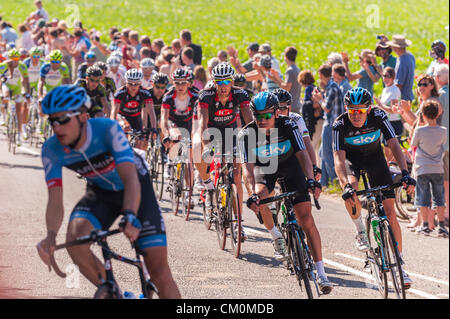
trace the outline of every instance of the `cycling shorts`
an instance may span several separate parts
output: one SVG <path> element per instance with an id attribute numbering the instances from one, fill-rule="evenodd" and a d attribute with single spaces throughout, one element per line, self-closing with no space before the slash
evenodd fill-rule
<path id="1" fill-rule="evenodd" d="M 108 230 L 119 216 L 120 218 L 120 211 L 123 207 L 123 191 L 113 191 L 105 190 L 88 183 L 85 195 L 77 204 L 73 210 L 69 222 L 78 218 L 86 219 L 97 229 Z M 139 179 L 141 187 L 141 201 L 137 216 L 141 223 L 142 227 L 137 243 L 137 247 L 141 250 L 152 247 L 167 246 L 165 226 L 161 211 L 156 199 L 149 173 L 144 176 L 139 175 Z"/>
<path id="2" fill-rule="evenodd" d="M 393 182 L 392 176 L 383 153 L 382 153 L 369 158 L 351 159 L 346 159 L 346 167 L 347 175 L 355 176 L 359 181 L 360 175 L 360 171 L 365 169 L 369 181 L 370 187 L 374 187 L 388 185 L 392 184 Z M 394 190 L 390 190 L 388 191 L 384 191 L 383 194 L 385 198 L 395 198 Z"/>
<path id="3" fill-rule="evenodd" d="M 308 186 L 306 182 L 306 178 L 300 165 L 296 157 L 292 156 L 281 165 L 280 165 L 276 173 L 272 174 L 265 174 L 263 171 L 263 167 L 259 166 L 255 166 L 254 171 L 255 180 L 256 184 L 264 184 L 267 188 L 270 195 L 275 188 L 275 184 L 279 178 L 283 178 L 287 192 L 294 192 L 299 190 L 300 194 L 292 199 L 293 205 L 304 202 L 310 202 L 310 196 L 308 190 Z"/>

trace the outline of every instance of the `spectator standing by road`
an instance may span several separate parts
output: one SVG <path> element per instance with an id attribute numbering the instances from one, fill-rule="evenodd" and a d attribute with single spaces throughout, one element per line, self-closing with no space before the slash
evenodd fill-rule
<path id="1" fill-rule="evenodd" d="M 437 66 L 441 64 L 447 64 L 448 66 L 449 62 L 445 57 L 446 47 L 445 43 L 441 40 L 437 40 L 432 43 L 432 44 L 430 52 L 430 56 L 434 59 L 429 66 L 426 72 L 426 73 L 430 75 L 434 75 L 434 71 Z"/>
<path id="2" fill-rule="evenodd" d="M 431 231 L 430 227 L 434 227 L 434 212 L 431 208 L 431 202 L 436 207 L 439 225 L 438 230 L 438 235 L 444 237 L 448 237 L 448 232 L 445 228 L 444 223 L 445 199 L 444 192 L 444 180 L 443 176 L 444 172 L 443 165 L 444 148 L 447 138 L 447 129 L 438 125 L 436 121 L 439 110 L 438 104 L 435 101 L 427 100 L 422 107 L 422 114 L 425 124 L 416 128 L 410 144 L 417 147 L 413 168 L 417 180 L 415 204 L 419 209 L 422 222 L 422 227 L 415 232 L 418 234 L 430 235 Z"/>
<path id="3" fill-rule="evenodd" d="M 336 82 L 341 90 L 342 94 L 342 96 L 345 96 L 346 92 L 351 89 L 352 89 L 352 87 L 349 82 L 346 75 L 346 70 L 344 64 L 338 63 L 336 63 L 332 65 L 332 77 L 334 82 Z"/>
<path id="4" fill-rule="evenodd" d="M 187 29 L 185 29 L 180 32 L 180 38 L 181 46 L 183 47 L 187 47 L 185 46 L 192 48 L 194 52 L 193 62 L 197 65 L 201 65 L 202 57 L 202 49 L 200 45 L 192 43 L 192 38 L 191 31 Z"/>
<path id="5" fill-rule="evenodd" d="M 449 68 L 448 64 L 439 64 L 434 70 L 434 75 L 436 84 L 439 89 L 439 100 L 441 104 L 443 112 L 441 125 L 447 129 L 447 132 L 449 132 L 449 119 L 450 115 L 449 106 Z M 449 213 L 449 140 L 448 137 L 446 143 L 444 147 L 444 157 L 443 161 L 444 167 L 444 184 L 446 205 L 445 218 L 447 227 L 448 227 Z"/>
<path id="6" fill-rule="evenodd" d="M 301 113 L 300 101 L 300 97 L 301 87 L 298 81 L 298 77 L 300 70 L 295 62 L 298 51 L 295 47 L 291 46 L 285 49 L 284 54 L 285 61 L 288 67 L 285 74 L 286 81 L 282 81 L 278 74 L 278 73 L 269 74 L 269 78 L 271 78 L 279 87 L 289 91 L 292 97 L 292 112 Z"/>
<path id="7" fill-rule="evenodd" d="M 333 123 L 338 116 L 344 112 L 343 97 L 340 88 L 332 79 L 332 67 L 328 64 L 323 64 L 318 70 L 321 86 L 324 90 L 324 94 L 320 93 L 317 87 L 314 91 L 312 97 L 314 104 L 320 105 L 325 113 L 325 120 L 322 131 L 322 141 L 320 149 L 322 174 L 320 183 L 325 186 L 329 185 L 329 180 L 333 181 L 337 177 L 335 172 L 332 145 L 332 127 Z"/>
<path id="8" fill-rule="evenodd" d="M 386 42 L 394 51 L 398 57 L 397 60 L 395 70 L 396 74 L 395 83 L 400 89 L 401 93 L 401 98 L 404 100 L 410 101 L 414 100 L 413 86 L 414 82 L 414 76 L 415 68 L 416 64 L 414 55 L 405 49 L 413 43 L 401 35 L 394 35 L 391 41 Z"/>
<path id="9" fill-rule="evenodd" d="M 355 73 L 351 72 L 348 65 L 349 59 L 348 54 L 344 52 L 342 54 L 344 65 L 346 70 L 346 74 L 349 81 L 357 80 L 357 86 L 365 89 L 369 91 L 372 97 L 373 95 L 373 87 L 374 83 L 378 81 L 380 77 L 376 69 L 376 59 L 374 54 L 370 49 L 365 49 L 361 51 L 359 56 L 361 69 Z"/>

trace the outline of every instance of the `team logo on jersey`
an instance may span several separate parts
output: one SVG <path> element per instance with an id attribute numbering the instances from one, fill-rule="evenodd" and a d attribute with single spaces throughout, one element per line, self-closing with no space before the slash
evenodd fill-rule
<path id="1" fill-rule="evenodd" d="M 215 113 L 216 116 L 227 116 L 231 114 L 232 114 L 233 110 L 231 109 L 221 109 L 216 112 Z"/>
<path id="2" fill-rule="evenodd" d="M 272 144 L 268 144 L 261 147 L 259 147 L 253 150 L 256 155 L 263 158 L 279 156 L 287 153 L 291 148 L 291 144 L 289 140 L 283 142 Z"/>
<path id="3" fill-rule="evenodd" d="M 131 101 L 127 102 L 125 106 L 127 107 L 125 108 L 138 108 L 140 104 L 136 101 Z"/>
<path id="4" fill-rule="evenodd" d="M 371 133 L 368 133 L 353 137 L 345 138 L 345 140 L 348 144 L 356 146 L 364 145 L 373 143 L 379 139 L 381 134 L 380 129 L 376 131 Z"/>

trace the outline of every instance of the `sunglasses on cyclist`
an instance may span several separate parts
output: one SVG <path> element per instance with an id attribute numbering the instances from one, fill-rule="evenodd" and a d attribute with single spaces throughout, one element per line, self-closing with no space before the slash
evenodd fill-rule
<path id="1" fill-rule="evenodd" d="M 42 57 L 39 55 L 34 55 L 31 57 L 36 59 Z"/>
<path id="2" fill-rule="evenodd" d="M 127 85 L 132 86 L 139 86 L 142 84 L 139 82 L 127 82 Z"/>
<path id="3" fill-rule="evenodd" d="M 154 87 L 158 89 L 165 90 L 166 88 L 166 86 L 162 85 L 155 85 Z"/>
<path id="4" fill-rule="evenodd" d="M 175 80 L 174 85 L 185 85 L 189 83 L 186 81 L 176 81 Z"/>
<path id="5" fill-rule="evenodd" d="M 263 114 L 257 113 L 253 113 L 253 114 L 257 121 L 261 121 L 262 119 L 267 120 L 272 119 L 270 118 L 274 117 L 275 112 L 272 112 L 268 113 L 261 113 Z"/>
<path id="6" fill-rule="evenodd" d="M 216 80 L 215 83 L 219 85 L 228 85 L 232 83 L 232 79 L 227 79 L 225 80 Z"/>
<path id="7" fill-rule="evenodd" d="M 356 109 L 348 108 L 348 113 L 352 115 L 356 113 L 357 114 L 365 114 L 368 110 L 370 108 L 364 108 Z"/>
<path id="8" fill-rule="evenodd" d="M 99 83 L 100 83 L 101 80 L 99 79 L 88 78 L 90 82 Z"/>
<path id="9" fill-rule="evenodd" d="M 68 123 L 71 119 L 71 118 L 81 114 L 80 112 L 73 112 L 75 113 L 70 113 L 62 116 L 56 117 L 49 117 L 48 119 L 49 123 L 51 126 L 60 125 L 64 125 Z"/>
<path id="10" fill-rule="evenodd" d="M 392 77 L 388 74 L 383 74 L 382 76 L 386 78 L 390 78 Z"/>
<path id="11" fill-rule="evenodd" d="M 427 87 L 431 84 L 427 82 L 422 82 L 418 84 L 418 87 L 424 86 L 422 87 Z"/>
<path id="12" fill-rule="evenodd" d="M 61 61 L 54 60 L 52 61 L 51 62 L 51 63 L 58 64 L 62 63 L 61 62 Z"/>
<path id="13" fill-rule="evenodd" d="M 16 61 L 16 62 L 20 60 L 20 58 L 18 57 L 12 57 L 10 58 L 12 61 Z"/>

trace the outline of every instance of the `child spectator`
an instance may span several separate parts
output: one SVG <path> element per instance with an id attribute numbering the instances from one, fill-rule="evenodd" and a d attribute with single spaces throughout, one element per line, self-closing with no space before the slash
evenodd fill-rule
<path id="1" fill-rule="evenodd" d="M 436 120 L 438 116 L 439 107 L 435 101 L 429 100 L 422 105 L 422 115 L 425 125 L 416 127 L 411 142 L 411 146 L 417 146 L 413 170 L 417 180 L 416 191 L 415 204 L 419 209 L 419 213 L 422 220 L 422 226 L 415 232 L 429 236 L 431 232 L 430 227 L 434 226 L 434 212 L 431 208 L 431 201 L 436 208 L 439 223 L 438 232 L 438 237 L 448 237 L 448 232 L 445 228 L 444 223 L 445 202 L 444 195 L 443 162 L 444 148 L 447 137 L 447 128 L 438 125 Z"/>

